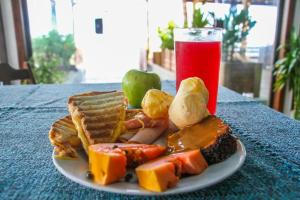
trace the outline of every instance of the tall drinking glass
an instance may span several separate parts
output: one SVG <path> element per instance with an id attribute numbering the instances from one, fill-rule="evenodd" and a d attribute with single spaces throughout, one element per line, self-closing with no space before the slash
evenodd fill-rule
<path id="1" fill-rule="evenodd" d="M 201 78 L 204 82 L 209 92 L 208 110 L 209 110 L 211 114 L 215 114 L 216 110 L 216 105 L 218 89 L 219 72 L 221 56 L 221 51 L 222 29 L 216 28 L 192 28 L 188 29 L 175 29 L 174 32 L 175 47 L 176 59 L 176 89 L 178 90 L 181 81 L 187 78 L 192 77 L 197 77 Z"/>

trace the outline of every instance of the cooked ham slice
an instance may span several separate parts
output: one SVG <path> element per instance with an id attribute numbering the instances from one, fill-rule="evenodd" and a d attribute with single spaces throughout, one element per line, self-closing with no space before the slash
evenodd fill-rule
<path id="1" fill-rule="evenodd" d="M 140 128 L 140 129 L 133 137 L 128 140 L 128 142 L 135 143 L 150 144 L 154 142 L 168 127 L 169 123 L 167 119 L 156 119 L 154 120 L 148 117 L 142 113 L 137 114 L 134 119 L 131 119 L 125 122 L 125 126 L 127 130 Z"/>

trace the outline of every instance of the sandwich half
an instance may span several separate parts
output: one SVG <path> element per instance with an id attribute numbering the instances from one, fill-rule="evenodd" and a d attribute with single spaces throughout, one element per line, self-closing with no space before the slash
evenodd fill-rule
<path id="1" fill-rule="evenodd" d="M 76 150 L 76 149 L 81 148 L 81 142 L 77 135 L 77 131 L 72 121 L 71 116 L 67 116 L 61 119 L 60 119 L 53 123 L 49 132 L 49 139 L 51 143 L 55 148 L 54 149 L 55 153 L 55 157 L 62 159 L 68 159 L 77 158 L 78 156 Z"/>
<path id="2" fill-rule="evenodd" d="M 78 132 L 78 136 L 82 143 L 83 147 L 88 155 L 88 146 L 93 144 L 104 143 L 108 143 L 115 142 L 121 133 L 123 128 L 122 123 L 125 119 L 126 115 L 126 102 L 124 97 L 123 92 L 110 91 L 112 92 L 90 92 L 77 95 L 71 96 L 68 101 L 68 108 L 72 118 L 72 120 Z"/>

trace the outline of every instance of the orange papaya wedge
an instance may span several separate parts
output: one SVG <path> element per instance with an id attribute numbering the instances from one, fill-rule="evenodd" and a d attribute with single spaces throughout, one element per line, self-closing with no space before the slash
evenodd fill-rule
<path id="1" fill-rule="evenodd" d="M 130 167 L 134 167 L 156 158 L 161 155 L 165 152 L 166 148 L 159 145 L 134 144 L 114 143 L 103 143 L 89 146 L 89 168 L 94 178 L 95 182 L 102 185 L 106 185 L 117 181 L 124 177 L 126 173 L 126 168 Z"/>
<path id="2" fill-rule="evenodd" d="M 140 186 L 148 190 L 156 192 L 161 192 L 166 190 L 169 188 L 175 187 L 179 181 L 181 174 L 199 174 L 205 170 L 208 166 L 208 165 L 204 158 L 199 150 L 193 150 L 191 151 L 177 153 L 162 157 L 151 161 L 141 165 L 136 168 L 136 172 Z"/>

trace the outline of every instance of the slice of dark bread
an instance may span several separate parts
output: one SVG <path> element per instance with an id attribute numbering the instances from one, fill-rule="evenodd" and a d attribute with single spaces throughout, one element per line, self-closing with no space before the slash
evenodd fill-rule
<path id="1" fill-rule="evenodd" d="M 212 164 L 220 162 L 224 160 L 236 152 L 237 148 L 237 141 L 236 137 L 231 134 L 231 130 L 228 124 L 224 123 L 224 121 L 216 116 L 211 115 L 204 119 L 200 122 L 192 126 L 183 128 L 179 131 L 168 136 L 168 152 L 171 153 L 186 151 L 196 149 L 200 149 L 202 153 L 208 164 Z"/>
<path id="2" fill-rule="evenodd" d="M 215 144 L 213 144 L 206 148 L 202 148 L 201 151 L 201 152 L 209 165 L 224 161 L 226 159 L 236 152 L 237 148 L 237 138 L 229 133 L 222 135 L 217 138 Z"/>

